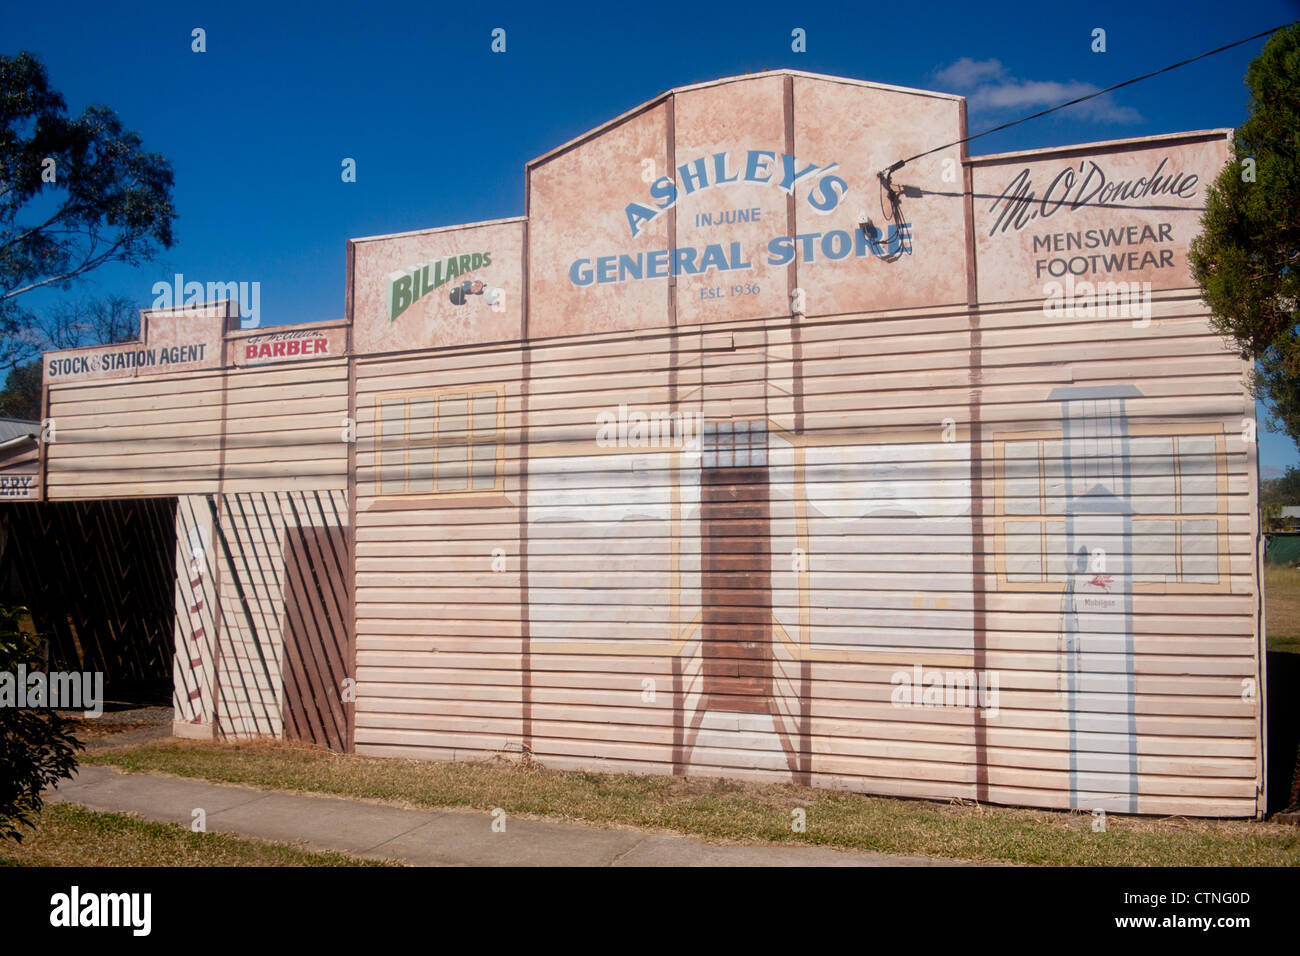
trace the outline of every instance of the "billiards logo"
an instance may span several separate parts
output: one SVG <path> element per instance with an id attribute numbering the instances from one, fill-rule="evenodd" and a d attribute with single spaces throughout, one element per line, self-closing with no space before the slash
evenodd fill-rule
<path id="1" fill-rule="evenodd" d="M 458 306 L 466 305 L 469 296 L 483 296 L 482 301 L 491 306 L 495 306 L 501 299 L 503 293 L 500 288 L 489 288 L 483 279 L 474 279 L 472 280 L 465 280 L 450 290 L 449 297 L 452 304 Z"/>
<path id="2" fill-rule="evenodd" d="M 388 276 L 388 296 L 390 321 L 394 321 L 411 306 L 425 295 L 444 286 L 454 279 L 459 281 L 455 289 L 464 290 L 467 285 L 471 287 L 468 293 L 462 292 L 458 302 L 453 290 L 452 303 L 459 305 L 464 303 L 464 294 L 483 294 L 480 280 L 465 280 L 467 274 L 492 265 L 491 252 L 480 252 L 448 256 L 392 272 Z M 476 281 L 481 285 L 479 291 L 473 291 L 472 287 Z"/>

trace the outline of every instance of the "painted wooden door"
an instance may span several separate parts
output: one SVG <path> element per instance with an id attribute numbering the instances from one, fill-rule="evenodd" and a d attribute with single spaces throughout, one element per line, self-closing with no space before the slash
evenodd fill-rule
<path id="1" fill-rule="evenodd" d="M 345 682 L 351 675 L 353 656 L 347 578 L 347 532 L 343 527 L 285 526 L 285 610 L 283 690 L 284 737 L 312 742 L 337 751 L 353 750 L 352 705 L 344 701 Z"/>
<path id="2" fill-rule="evenodd" d="M 703 710 L 768 713 L 772 690 L 770 513 L 766 422 L 759 421 L 703 423 L 701 468 L 702 600 Z"/>

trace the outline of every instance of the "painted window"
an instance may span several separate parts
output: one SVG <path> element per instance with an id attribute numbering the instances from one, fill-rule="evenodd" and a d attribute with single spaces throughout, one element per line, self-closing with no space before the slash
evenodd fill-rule
<path id="1" fill-rule="evenodd" d="M 1226 587 L 1226 458 L 1222 434 L 1160 434 L 1146 431 L 1129 436 L 1127 443 L 1129 470 L 1128 501 L 1132 510 L 1131 571 L 1136 591 L 1193 591 Z M 998 584 L 1002 590 L 1060 590 L 1067 576 L 1067 477 L 1073 481 L 1075 494 L 1086 494 L 1087 468 L 1067 468 L 1060 434 L 1041 434 L 1009 437 L 995 441 L 998 497 L 996 519 Z"/>
<path id="2" fill-rule="evenodd" d="M 379 489 L 380 496 L 469 493 L 504 490 L 504 399 L 499 388 L 478 388 L 383 395 L 378 398 L 376 413 Z"/>
<path id="3" fill-rule="evenodd" d="M 701 466 L 705 468 L 742 467 L 767 467 L 767 424 L 765 420 L 748 421 L 705 421 L 702 426 L 701 443 L 702 453 Z"/>

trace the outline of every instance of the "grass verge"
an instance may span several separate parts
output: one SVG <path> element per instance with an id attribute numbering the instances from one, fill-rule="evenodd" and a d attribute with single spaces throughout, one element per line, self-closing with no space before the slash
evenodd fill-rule
<path id="1" fill-rule="evenodd" d="M 226 834 L 193 832 L 179 825 L 153 822 L 122 814 L 97 812 L 66 803 L 46 803 L 33 830 L 27 831 L 22 843 L 0 843 L 0 866 L 154 866 L 177 867 L 208 866 L 373 866 L 386 864 L 332 851 L 312 851 L 288 844 L 234 837 Z"/>
<path id="2" fill-rule="evenodd" d="M 283 742 L 216 743 L 172 740 L 86 754 L 83 762 L 275 789 L 328 794 L 425 808 L 504 809 L 508 814 L 609 826 L 625 826 L 674 832 L 717 842 L 801 844 L 852 850 L 984 862 L 1060 865 L 1300 865 L 1300 828 L 1252 822 L 1110 817 L 1105 832 L 1093 832 L 1091 815 L 880 798 L 787 785 L 756 784 L 717 779 L 559 771 L 502 762 L 470 763 L 425 762 L 341 755 Z M 806 833 L 791 832 L 792 810 L 805 809 Z"/>
<path id="3" fill-rule="evenodd" d="M 1300 569 L 1274 564 L 1265 564 L 1265 610 L 1268 635 L 1267 644 L 1269 650 L 1300 654 Z"/>

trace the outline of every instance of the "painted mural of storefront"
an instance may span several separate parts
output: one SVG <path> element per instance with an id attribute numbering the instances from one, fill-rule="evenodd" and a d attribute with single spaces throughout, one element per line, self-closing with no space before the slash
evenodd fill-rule
<path id="1" fill-rule="evenodd" d="M 780 70 L 674 90 L 529 163 L 524 217 L 351 241 L 345 322 L 286 333 L 215 332 L 212 369 L 65 383 L 46 370 L 51 413 L 71 418 L 72 442 L 50 452 L 42 476 L 47 495 L 135 495 L 117 460 L 80 474 L 71 466 L 114 441 L 91 403 L 110 399 L 148 442 L 130 453 L 155 492 L 176 494 L 209 564 L 204 598 L 177 590 L 202 639 L 178 632 L 178 687 L 200 684 L 207 734 L 286 733 L 370 754 L 450 760 L 527 753 L 548 766 L 782 780 L 882 794 L 1121 812 L 1251 816 L 1261 811 L 1260 701 L 1242 689 L 1260 678 L 1256 466 L 1242 362 L 1213 335 L 1185 268 L 1207 186 L 1228 156 L 1224 130 L 970 159 L 955 144 L 908 163 L 885 185 L 878 170 L 964 136 L 961 98 Z M 193 420 L 212 442 L 156 465 L 168 424 Z M 297 407 L 265 410 L 272 395 Z M 178 569 L 194 545 L 178 541 Z"/>

